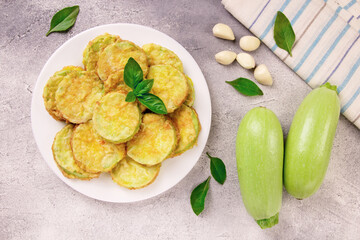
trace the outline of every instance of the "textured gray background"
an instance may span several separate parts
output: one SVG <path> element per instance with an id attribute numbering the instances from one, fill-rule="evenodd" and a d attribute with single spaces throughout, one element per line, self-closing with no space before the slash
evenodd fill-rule
<path id="1" fill-rule="evenodd" d="M 253 54 L 258 63 L 266 63 L 274 78 L 274 86 L 263 87 L 264 97 L 244 97 L 223 82 L 242 76 L 252 78 L 252 74 L 235 63 L 230 66 L 218 65 L 214 59 L 214 54 L 227 48 L 239 52 L 238 37 L 250 33 L 224 9 L 218 0 L 154 1 L 67 1 L 54 3 L 46 0 L 22 1 L 0 1 L 0 13 L 0 150 L 1 167 L 0 182 L 0 239 L 360 239 L 360 131 L 344 118 L 340 118 L 328 171 L 323 184 L 318 193 L 308 199 L 300 201 L 293 198 L 284 191 L 280 223 L 272 229 L 262 231 L 247 213 L 242 202 L 237 178 L 235 158 L 235 138 L 238 124 L 246 112 L 252 108 L 260 105 L 268 107 L 277 113 L 286 135 L 297 107 L 311 89 L 263 45 Z M 204 212 L 198 217 L 192 212 L 189 201 L 190 191 L 209 175 L 209 163 L 204 154 L 186 178 L 169 191 L 149 200 L 131 204 L 114 204 L 97 201 L 81 195 L 64 184 L 48 167 L 38 151 L 31 131 L 30 108 L 32 93 L 37 77 L 46 61 L 55 50 L 68 39 L 89 28 L 104 24 L 121 22 L 134 23 L 152 27 L 169 35 L 181 43 L 193 56 L 201 68 L 207 80 L 212 97 L 213 119 L 210 135 L 206 150 L 223 159 L 227 167 L 228 175 L 227 181 L 221 186 L 212 180 Z M 52 15 L 62 7 L 79 4 L 81 10 L 75 26 L 67 33 L 57 33 L 45 37 Z M 232 42 L 212 37 L 212 26 L 219 22 L 230 24 L 238 41 Z"/>

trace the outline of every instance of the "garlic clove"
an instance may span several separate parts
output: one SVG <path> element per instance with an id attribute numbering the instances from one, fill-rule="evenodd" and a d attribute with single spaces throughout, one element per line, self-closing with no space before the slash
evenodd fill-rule
<path id="1" fill-rule="evenodd" d="M 246 69 L 251 69 L 255 67 L 255 61 L 253 57 L 250 54 L 246 53 L 239 53 L 236 58 L 236 59 L 241 66 Z"/>
<path id="2" fill-rule="evenodd" d="M 235 52 L 229 51 L 221 51 L 215 55 L 215 58 L 217 62 L 224 65 L 228 65 L 232 63 L 235 59 L 237 55 Z"/>
<path id="3" fill-rule="evenodd" d="M 257 66 L 254 71 L 254 76 L 257 81 L 258 82 L 263 85 L 271 86 L 273 84 L 273 80 L 271 75 L 268 69 L 265 64 L 261 64 Z"/>
<path id="4" fill-rule="evenodd" d="M 244 50 L 245 51 L 253 51 L 257 49 L 260 45 L 260 43 L 261 43 L 259 39 L 253 36 L 243 36 L 240 40 L 239 42 L 240 48 Z"/>
<path id="5" fill-rule="evenodd" d="M 217 23 L 213 28 L 213 35 L 216 37 L 228 40 L 234 40 L 235 38 L 234 34 L 232 30 L 228 25 L 220 23 Z"/>

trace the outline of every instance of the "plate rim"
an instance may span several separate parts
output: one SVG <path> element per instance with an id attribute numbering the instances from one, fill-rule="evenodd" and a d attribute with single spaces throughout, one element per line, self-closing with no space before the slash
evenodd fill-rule
<path id="1" fill-rule="evenodd" d="M 165 33 L 151 27 L 138 24 L 128 23 L 113 23 L 111 24 L 106 24 L 93 27 L 85 30 L 75 35 L 68 39 L 58 47 L 51 55 L 47 60 L 43 66 L 36 80 L 32 97 L 31 104 L 31 123 L 32 133 L 36 143 L 38 151 L 39 151 L 43 160 L 54 174 L 64 183 L 73 190 L 89 198 L 94 199 L 105 202 L 118 203 L 130 203 L 142 201 L 161 195 L 168 191 L 184 180 L 191 171 L 199 161 L 208 141 L 211 129 L 212 117 L 212 108 L 210 91 L 205 77 L 200 67 L 196 61 L 186 48 L 176 40 Z M 103 198 L 99 198 L 86 193 L 75 188 L 68 182 L 63 179 L 58 172 L 54 171 L 51 166 L 49 161 L 45 160 L 45 156 L 40 148 L 39 139 L 37 139 L 34 127 L 35 122 L 34 118 L 34 114 L 36 102 L 35 90 L 39 89 L 41 78 L 48 66 L 52 60 L 62 48 L 75 38 L 88 33 L 102 28 L 113 27 L 125 27 L 137 27 L 144 28 L 150 31 L 156 32 L 158 34 L 164 35 L 172 40 L 182 48 L 191 57 L 195 64 L 195 68 L 199 69 L 200 72 L 204 80 L 204 82 L 207 88 L 206 91 L 209 97 L 209 113 L 208 130 L 205 134 L 204 142 L 204 147 L 201 151 L 201 153 L 197 159 L 192 165 L 188 172 L 181 177 L 178 181 L 171 186 L 157 193 L 140 199 L 125 201 L 115 201 Z"/>

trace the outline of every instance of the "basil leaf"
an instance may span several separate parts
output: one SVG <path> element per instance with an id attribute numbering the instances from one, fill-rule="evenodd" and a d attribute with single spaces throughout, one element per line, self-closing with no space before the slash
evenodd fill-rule
<path id="1" fill-rule="evenodd" d="M 140 95 L 146 93 L 148 93 L 151 89 L 153 85 L 154 81 L 153 79 L 147 79 L 149 80 L 144 80 L 139 83 L 136 87 L 134 91 L 135 95 Z"/>
<path id="2" fill-rule="evenodd" d="M 206 153 L 207 155 L 210 159 L 210 167 L 211 173 L 213 177 L 218 183 L 222 184 L 225 182 L 226 178 L 226 169 L 224 164 L 222 160 L 218 158 L 210 156 L 210 155 L 207 151 Z"/>
<path id="3" fill-rule="evenodd" d="M 244 95 L 249 96 L 263 95 L 263 93 L 262 91 L 255 83 L 248 79 L 244 78 L 238 78 L 238 79 L 231 81 L 225 81 L 232 86 L 239 92 Z"/>
<path id="4" fill-rule="evenodd" d="M 140 95 L 137 97 L 140 102 L 141 103 L 149 109 L 155 113 L 162 114 L 167 114 L 167 110 L 162 100 L 158 97 L 150 93 L 146 93 L 141 95 Z"/>
<path id="5" fill-rule="evenodd" d="M 79 6 L 75 5 L 75 6 L 65 8 L 57 12 L 53 17 L 50 24 L 50 29 L 46 34 L 46 36 L 53 32 L 58 32 L 65 31 L 72 27 L 74 25 L 79 12 Z"/>
<path id="6" fill-rule="evenodd" d="M 134 102 L 136 99 L 136 97 L 133 91 L 132 91 L 128 93 L 125 100 L 127 102 Z"/>
<path id="7" fill-rule="evenodd" d="M 211 177 L 209 176 L 205 181 L 197 186 L 192 192 L 190 198 L 191 205 L 193 210 L 196 215 L 199 215 L 204 209 L 205 204 L 205 200 L 209 187 L 210 179 Z"/>
<path id="8" fill-rule="evenodd" d="M 138 84 L 143 80 L 143 72 L 140 66 L 136 61 L 134 58 L 130 57 L 128 60 L 127 64 L 125 65 L 124 72 L 124 80 L 125 82 L 130 88 L 135 89 Z"/>
<path id="9" fill-rule="evenodd" d="M 278 47 L 279 47 L 285 50 L 292 56 L 291 50 L 295 41 L 295 34 L 292 27 L 290 22 L 288 19 L 282 12 L 278 11 L 277 14 L 274 27 L 274 39 Z"/>

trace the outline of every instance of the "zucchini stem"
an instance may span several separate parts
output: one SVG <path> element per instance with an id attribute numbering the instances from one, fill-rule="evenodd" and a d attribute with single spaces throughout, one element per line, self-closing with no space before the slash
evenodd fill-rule
<path id="1" fill-rule="evenodd" d="M 325 87 L 336 92 L 338 95 L 337 86 L 336 85 L 332 85 L 328 82 L 327 82 L 321 86 L 319 87 Z"/>
<path id="2" fill-rule="evenodd" d="M 257 224 L 263 229 L 270 228 L 277 224 L 278 224 L 279 213 L 275 214 L 275 215 L 271 217 L 266 219 L 256 220 Z"/>

